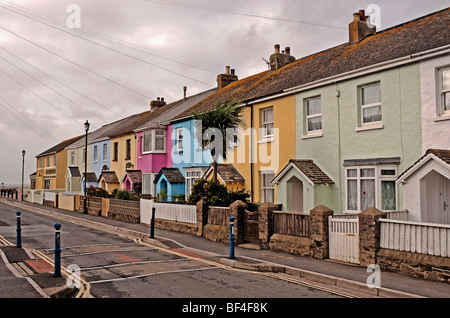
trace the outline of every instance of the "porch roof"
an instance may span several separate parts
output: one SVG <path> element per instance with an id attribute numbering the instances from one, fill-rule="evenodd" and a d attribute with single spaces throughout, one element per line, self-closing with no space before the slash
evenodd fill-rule
<path id="1" fill-rule="evenodd" d="M 408 168 L 397 178 L 396 183 L 398 184 L 404 181 L 416 171 L 421 167 L 431 160 L 435 160 L 450 170 L 450 150 L 436 149 L 428 149 L 422 157 L 416 161 L 413 165 Z"/>
<path id="2" fill-rule="evenodd" d="M 166 176 L 167 180 L 171 183 L 185 183 L 185 178 L 181 172 L 178 168 L 161 168 L 157 176 L 155 177 L 154 182 L 156 184 L 163 173 Z"/>
<path id="3" fill-rule="evenodd" d="M 291 159 L 289 162 L 281 171 L 272 181 L 272 183 L 278 183 L 283 176 L 292 168 L 296 169 L 296 170 L 308 180 L 310 184 L 314 185 L 325 184 L 334 184 L 334 182 L 315 164 L 313 160 L 309 159 Z"/>

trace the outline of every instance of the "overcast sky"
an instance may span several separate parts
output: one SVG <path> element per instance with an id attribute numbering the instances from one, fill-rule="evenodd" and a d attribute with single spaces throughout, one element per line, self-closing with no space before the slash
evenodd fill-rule
<path id="1" fill-rule="evenodd" d="M 274 44 L 280 44 L 281 48 L 291 46 L 291 54 L 298 58 L 344 43 L 348 41 L 348 25 L 352 19 L 352 14 L 373 4 L 379 6 L 381 30 L 447 7 L 448 0 L 359 1 L 355 0 L 338 1 L 326 0 L 303 1 L 295 0 L 116 0 L 0 0 L 0 183 L 21 184 L 22 149 L 26 149 L 25 166 L 25 183 L 29 184 L 29 176 L 36 168 L 36 155 L 66 139 L 84 134 L 83 122 L 89 120 L 92 131 L 105 124 L 127 116 L 148 110 L 150 101 L 161 96 L 169 103 L 183 97 L 183 86 L 187 86 L 188 96 L 216 86 L 216 78 L 228 65 L 235 69 L 240 79 L 268 69 L 265 62 L 274 51 Z"/>

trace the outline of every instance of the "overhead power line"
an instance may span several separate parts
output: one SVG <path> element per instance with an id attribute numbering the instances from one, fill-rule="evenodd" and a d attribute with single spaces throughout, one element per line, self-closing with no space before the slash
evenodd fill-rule
<path id="1" fill-rule="evenodd" d="M 206 71 L 211 73 L 218 74 L 218 71 L 202 65 L 197 64 L 175 56 L 171 55 L 166 52 L 159 52 L 155 50 L 142 47 L 138 45 L 106 35 L 99 33 L 83 27 L 79 29 L 72 29 L 71 31 L 75 33 L 84 34 L 91 37 L 97 38 L 104 41 L 117 45 L 121 46 L 134 51 L 145 54 L 159 57 L 159 58 L 178 63 Z M 66 21 L 62 21 L 33 11 L 25 8 L 16 4 L 7 3 L 7 2 L 0 0 L 0 1 L 15 9 L 19 11 L 33 16 L 38 19 L 42 19 L 61 27 L 67 28 Z M 19 13 L 9 8 L 4 7 L 7 9 Z"/>
<path id="2" fill-rule="evenodd" d="M 310 25 L 320 27 L 332 28 L 337 29 L 345 29 L 347 28 L 330 25 L 319 23 L 308 22 L 279 17 L 272 16 L 255 13 L 235 10 L 230 9 L 199 4 L 187 2 L 166 0 L 140 0 L 140 1 L 157 4 L 168 5 L 188 8 L 226 13 L 252 17 L 277 21 L 293 23 Z M 276 1 L 273 2 L 276 3 Z"/>
<path id="3" fill-rule="evenodd" d="M 54 81 L 65 87 L 66 89 L 70 90 L 79 95 L 85 98 L 95 104 L 99 106 L 105 110 L 110 112 L 118 116 L 123 116 L 123 114 L 120 114 L 109 108 L 97 102 L 84 94 L 73 88 L 65 84 L 36 66 L 31 64 L 23 59 L 14 54 L 8 50 L 4 48 L 0 47 L 0 49 L 6 52 L 21 62 L 33 68 L 46 76 L 50 78 Z"/>
<path id="4" fill-rule="evenodd" d="M 203 84 L 207 86 L 212 87 L 212 85 L 196 79 L 194 78 L 180 73 L 147 61 L 140 58 L 121 51 L 115 49 L 94 41 L 86 38 L 74 33 L 67 30 L 67 28 L 62 28 L 43 21 L 39 19 L 34 18 L 22 13 L 18 13 L 18 12 L 9 8 L 4 5 L 0 5 L 2 7 L 6 9 L 28 18 L 56 29 L 67 34 L 74 36 L 83 40 L 101 47 L 119 54 L 154 67 L 184 78 Z"/>
<path id="5" fill-rule="evenodd" d="M 71 60 L 40 45 L 29 39 L 24 37 L 13 31 L 2 26 L 0 26 L 0 29 L 2 29 L 6 31 L 39 48 L 60 58 L 76 66 L 108 81 L 129 91 L 148 99 L 148 96 L 121 84 L 111 79 L 92 70 Z"/>
<path id="6" fill-rule="evenodd" d="M 73 101 L 64 95 L 55 90 L 37 78 L 22 69 L 13 63 L 4 58 L 5 57 L 0 56 L 0 59 L 4 60 L 6 62 L 22 72 L 50 90 L 52 91 L 66 100 L 79 107 L 85 111 L 105 122 L 106 124 L 107 120 L 104 119 L 95 114 L 89 110 L 85 108 L 79 104 Z"/>

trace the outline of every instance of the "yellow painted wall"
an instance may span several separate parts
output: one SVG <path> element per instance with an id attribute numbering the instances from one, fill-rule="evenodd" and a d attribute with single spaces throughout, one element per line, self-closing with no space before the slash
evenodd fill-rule
<path id="1" fill-rule="evenodd" d="M 129 163 L 133 164 L 133 168 L 127 170 L 136 169 L 137 165 L 137 135 L 133 134 L 128 135 L 124 135 L 116 138 L 111 138 L 111 158 L 110 171 L 115 171 L 116 175 L 120 182 L 124 176 L 126 171 L 126 164 Z M 126 160 L 126 142 L 127 138 L 131 140 L 131 154 L 130 159 Z M 118 144 L 118 159 L 114 161 L 114 144 L 116 141 Z"/>
<path id="2" fill-rule="evenodd" d="M 242 114 L 243 119 L 248 126 L 243 128 L 246 135 L 241 136 L 239 144 L 234 150 L 227 155 L 227 163 L 232 163 L 245 179 L 245 186 L 247 190 L 251 191 L 251 175 L 253 170 L 253 202 L 261 202 L 261 185 L 260 170 L 273 170 L 275 176 L 291 159 L 295 158 L 295 96 L 291 95 L 260 103 L 245 107 Z M 273 141 L 268 142 L 261 140 L 260 132 L 261 122 L 261 110 L 269 107 L 273 107 L 273 116 L 275 132 Z M 253 165 L 251 165 L 250 154 L 250 130 L 245 130 L 251 127 L 251 113 L 253 112 L 253 150 Z M 276 187 L 274 197 L 276 198 Z"/>

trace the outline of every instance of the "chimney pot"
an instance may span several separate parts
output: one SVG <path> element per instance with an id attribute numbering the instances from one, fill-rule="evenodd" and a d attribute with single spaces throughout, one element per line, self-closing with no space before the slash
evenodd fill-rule
<path id="1" fill-rule="evenodd" d="M 186 97 L 187 91 L 187 87 L 185 86 L 183 86 L 184 98 L 185 101 L 187 97 L 187 95 Z"/>
<path id="2" fill-rule="evenodd" d="M 279 44 L 275 44 L 274 49 L 275 47 L 275 53 L 277 53 L 275 54 L 280 53 L 280 45 Z"/>
<path id="3" fill-rule="evenodd" d="M 353 21 L 349 25 L 349 43 L 351 44 L 360 42 L 368 36 L 376 33 L 376 27 L 368 23 L 369 19 L 366 16 L 364 10 L 359 10 L 359 12 L 353 14 Z"/>
<path id="4" fill-rule="evenodd" d="M 231 69 L 231 75 L 235 75 L 235 69 Z"/>
<path id="5" fill-rule="evenodd" d="M 285 49 L 285 53 L 288 55 L 290 55 L 290 47 L 286 47 Z"/>
<path id="6" fill-rule="evenodd" d="M 226 70 L 225 74 L 228 75 L 230 74 L 230 66 L 226 66 Z"/>

